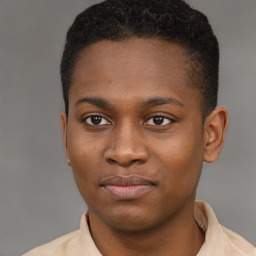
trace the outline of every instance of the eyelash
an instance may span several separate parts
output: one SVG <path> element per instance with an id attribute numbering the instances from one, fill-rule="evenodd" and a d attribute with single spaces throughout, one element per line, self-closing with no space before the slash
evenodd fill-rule
<path id="1" fill-rule="evenodd" d="M 154 115 L 152 116 L 145 121 L 147 122 L 152 119 L 155 118 L 163 118 L 164 120 L 168 120 L 168 123 L 166 124 L 162 124 L 156 125 L 158 124 L 152 125 L 148 125 L 150 126 L 165 127 L 176 122 L 176 120 L 172 118 L 168 117 L 164 115 Z"/>
<path id="2" fill-rule="evenodd" d="M 164 115 L 155 114 L 148 118 L 143 124 L 144 124 L 149 127 L 154 127 L 162 128 L 174 123 L 178 121 L 177 120 L 173 118 L 168 117 Z M 93 127 L 98 128 L 111 125 L 112 124 L 108 119 L 101 115 L 97 114 L 91 114 L 91 115 L 84 117 L 81 121 L 81 123 L 85 123 L 86 126 L 93 128 Z M 165 121 L 168 120 L 168 123 L 166 124 L 158 124 L 160 125 L 154 124 L 145 124 L 148 122 L 152 119 L 153 121 L 153 118 L 163 118 Z M 102 122 L 102 120 L 105 120 L 106 123 L 102 124 L 93 124 L 91 119 L 90 123 L 86 122 L 88 120 L 93 117 L 102 119 L 99 121 Z"/>
<path id="3" fill-rule="evenodd" d="M 86 125 L 91 126 L 97 126 L 101 127 L 105 125 L 109 125 L 112 123 L 108 121 L 108 119 L 101 115 L 97 114 L 91 114 L 91 115 L 84 117 L 81 121 L 82 123 L 86 123 Z M 94 118 L 92 117 L 99 118 L 102 120 L 100 121 L 104 120 L 108 123 L 106 124 L 97 125 L 99 124 L 93 124 L 91 121 L 91 124 L 88 124 L 86 121 L 91 118 Z"/>

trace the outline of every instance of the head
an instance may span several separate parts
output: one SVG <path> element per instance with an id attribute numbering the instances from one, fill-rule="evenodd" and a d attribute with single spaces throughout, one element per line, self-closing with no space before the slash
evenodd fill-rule
<path id="1" fill-rule="evenodd" d="M 203 162 L 214 162 L 220 153 L 227 125 L 227 114 L 225 108 L 216 108 L 218 81 L 218 43 L 205 16 L 189 7 L 185 2 L 176 0 L 108 0 L 89 8 L 78 16 L 69 30 L 61 65 L 61 73 L 66 111 L 62 113 L 63 140 L 66 154 L 69 159 L 78 188 L 88 206 L 90 219 L 94 226 L 101 225 L 124 231 L 140 231 L 158 228 L 175 220 L 183 224 L 190 218 L 193 222 L 193 204 Z"/>
<path id="2" fill-rule="evenodd" d="M 66 43 L 61 64 L 61 77 L 65 107 L 65 111 L 68 117 L 69 107 L 69 91 L 72 81 L 74 70 L 78 59 L 82 50 L 92 44 L 103 40 L 120 41 L 128 39 L 132 37 L 154 39 L 176 44 L 182 47 L 186 53 L 190 67 L 191 79 L 193 79 L 193 85 L 200 90 L 202 97 L 201 99 L 203 120 L 216 107 L 218 90 L 219 52 L 218 42 L 214 34 L 206 16 L 200 12 L 191 8 L 189 5 L 182 0 L 108 0 L 87 9 L 76 17 L 74 22 L 67 33 Z"/>

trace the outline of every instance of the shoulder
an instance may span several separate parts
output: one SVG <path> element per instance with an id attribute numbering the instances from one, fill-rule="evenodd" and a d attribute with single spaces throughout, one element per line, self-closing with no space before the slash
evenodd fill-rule
<path id="1" fill-rule="evenodd" d="M 79 231 L 74 231 L 58 238 L 48 243 L 35 248 L 23 255 L 24 256 L 42 256 L 40 255 L 47 256 L 57 256 L 62 255 L 60 256 L 68 255 L 70 256 L 77 251 L 77 247 L 78 241 Z"/>
<path id="2" fill-rule="evenodd" d="M 226 255 L 239 256 L 256 256 L 256 248 L 242 237 L 238 234 L 224 227 L 222 227 L 223 232 L 224 236 L 223 243 L 225 243 L 225 247 L 224 245 Z"/>
<path id="3" fill-rule="evenodd" d="M 256 248 L 241 236 L 234 232 L 224 227 L 219 223 L 213 210 L 210 205 L 205 202 L 201 201 L 195 201 L 195 218 L 197 222 L 201 228 L 205 233 L 205 242 L 200 251 L 199 256 L 207 255 L 211 256 L 215 255 L 226 256 L 256 256 Z"/>

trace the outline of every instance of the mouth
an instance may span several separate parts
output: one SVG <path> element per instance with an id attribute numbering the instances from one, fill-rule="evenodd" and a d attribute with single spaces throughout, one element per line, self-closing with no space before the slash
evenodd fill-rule
<path id="1" fill-rule="evenodd" d="M 114 176 L 104 180 L 101 185 L 105 190 L 106 192 L 115 197 L 121 200 L 128 200 L 135 199 L 152 190 L 155 185 L 156 184 L 147 179 L 139 177 L 140 176 Z"/>

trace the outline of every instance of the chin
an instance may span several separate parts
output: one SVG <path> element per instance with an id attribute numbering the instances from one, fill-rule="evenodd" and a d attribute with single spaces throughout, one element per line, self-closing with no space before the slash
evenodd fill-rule
<path id="1" fill-rule="evenodd" d="M 108 225 L 109 226 L 113 229 L 120 231 L 129 232 L 139 232 L 151 229 L 155 226 L 154 219 L 151 212 L 150 214 L 146 209 L 144 210 L 140 209 L 136 209 L 135 207 L 124 207 L 120 209 L 117 208 L 112 210 L 113 211 L 108 211 L 107 215 L 103 216 L 103 217 Z"/>
<path id="2" fill-rule="evenodd" d="M 113 230 L 117 230 L 121 232 L 128 232 L 132 233 L 141 232 L 152 229 L 154 226 L 155 225 L 150 225 L 150 222 L 145 222 L 145 220 L 143 220 L 143 223 L 141 220 L 137 220 L 124 218 L 118 218 L 120 219 L 116 219 L 108 223 L 108 224 Z"/>

